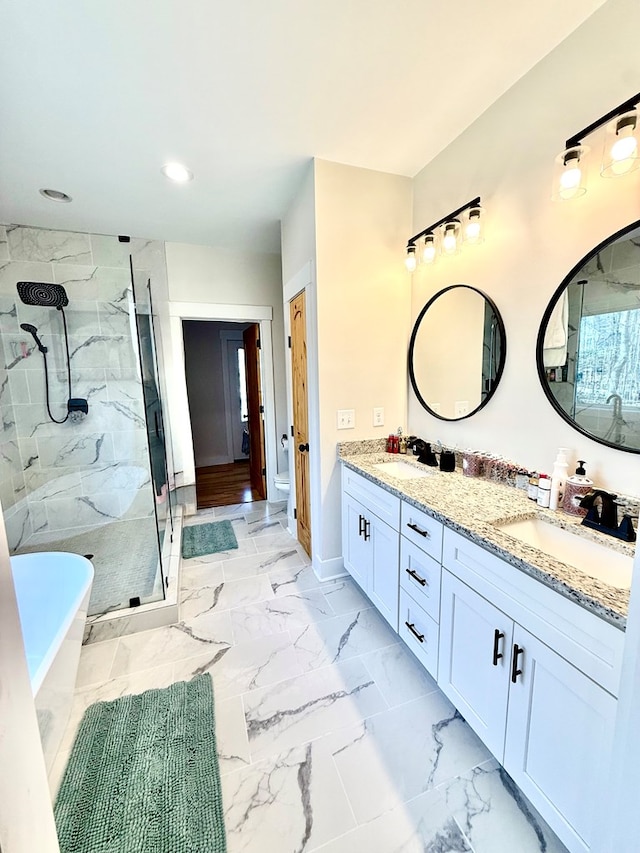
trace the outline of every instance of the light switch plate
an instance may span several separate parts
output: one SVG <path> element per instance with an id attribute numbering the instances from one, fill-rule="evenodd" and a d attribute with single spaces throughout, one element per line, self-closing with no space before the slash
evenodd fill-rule
<path id="1" fill-rule="evenodd" d="M 373 426 L 384 426 L 384 407 L 373 407 Z"/>
<path id="2" fill-rule="evenodd" d="M 350 429 L 355 428 L 355 410 L 351 409 L 347 410 L 337 410 L 337 429 Z"/>

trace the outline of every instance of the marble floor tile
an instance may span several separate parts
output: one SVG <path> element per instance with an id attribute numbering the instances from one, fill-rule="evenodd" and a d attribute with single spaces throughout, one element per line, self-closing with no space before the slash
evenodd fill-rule
<path id="1" fill-rule="evenodd" d="M 566 849 L 496 760 L 491 758 L 488 762 L 467 772 L 441 786 L 446 804 L 470 842 L 475 853 L 526 853 L 569 853 Z"/>
<path id="2" fill-rule="evenodd" d="M 258 553 L 262 553 L 294 547 L 298 544 L 289 532 L 280 525 L 280 530 L 272 533 L 265 533 L 261 535 L 253 537 L 247 540 L 240 540 L 243 542 L 250 542 L 254 544 Z"/>
<path id="3" fill-rule="evenodd" d="M 214 647 L 210 653 L 204 653 L 174 663 L 174 677 L 175 681 L 186 680 L 204 672 L 209 672 L 212 676 L 216 701 L 235 696 L 288 679 L 302 673 L 302 669 L 298 662 L 288 633 L 282 633 L 222 648 Z"/>
<path id="4" fill-rule="evenodd" d="M 256 555 L 224 559 L 223 565 L 225 580 L 234 580 L 266 573 L 270 574 L 278 570 L 305 565 L 307 562 L 294 544 L 288 543 L 287 547 Z"/>
<path id="5" fill-rule="evenodd" d="M 237 519 L 233 520 L 234 531 L 238 538 L 255 538 L 267 535 L 279 534 L 286 530 L 278 516 L 267 516 L 248 522 L 243 516 L 241 525 Z"/>
<path id="6" fill-rule="evenodd" d="M 403 642 L 362 655 L 362 659 L 390 707 L 394 707 L 438 690 L 438 685 Z"/>
<path id="7" fill-rule="evenodd" d="M 118 639 L 114 639 L 82 646 L 75 688 L 79 688 L 98 683 L 103 682 L 109 678 L 117 647 Z"/>
<path id="8" fill-rule="evenodd" d="M 204 563 L 200 561 L 192 560 L 182 560 L 180 571 L 180 588 L 183 590 L 192 590 L 207 586 L 216 585 L 224 580 L 224 574 L 221 561 L 215 561 Z"/>
<path id="9" fill-rule="evenodd" d="M 200 618 L 197 625 L 180 623 L 122 637 L 119 639 L 110 677 L 116 678 L 144 670 L 154 666 L 159 660 L 168 664 L 201 654 L 205 651 L 213 655 L 232 644 L 232 635 L 229 613 L 209 614 Z"/>
<path id="10" fill-rule="evenodd" d="M 380 817 L 362 825 L 322 847 L 321 853 L 389 853 L 473 853 L 460 828 L 448 811 L 440 795 L 436 791 L 420 796 L 410 802 L 385 813 Z M 517 853 L 514 846 L 512 853 Z"/>
<path id="11" fill-rule="evenodd" d="M 265 502 L 254 510 L 255 504 L 248 505 L 253 508 L 245 514 L 245 518 L 248 524 L 250 524 L 264 518 L 277 518 L 286 522 L 287 518 L 287 503 L 286 502 L 268 503 Z"/>
<path id="12" fill-rule="evenodd" d="M 321 587 L 322 583 L 316 576 L 312 566 L 309 564 L 302 564 L 294 567 L 277 569 L 273 571 L 269 571 L 269 579 L 273 593 L 278 597 L 312 589 L 317 589 Z"/>
<path id="13" fill-rule="evenodd" d="M 199 510 L 196 517 L 204 517 L 210 514 L 217 518 L 227 518 L 235 516 L 243 516 L 246 512 L 258 510 L 263 502 L 250 502 L 217 507 L 206 510 Z"/>
<path id="14" fill-rule="evenodd" d="M 288 680 L 267 688 L 252 691 L 243 697 L 251 754 L 254 761 L 279 751 L 305 743 L 342 727 L 349 726 L 383 710 L 386 704 L 381 694 L 361 662 L 354 659 Z"/>
<path id="15" fill-rule="evenodd" d="M 313 623 L 298 629 L 291 629 L 291 635 L 298 660 L 305 671 L 325 666 L 399 643 L 399 638 L 380 614 L 370 606 L 369 609 L 349 613 Z"/>
<path id="16" fill-rule="evenodd" d="M 221 776 L 248 766 L 250 762 L 250 755 L 242 701 L 239 696 L 222 701 L 215 700 L 215 735 Z"/>
<path id="17" fill-rule="evenodd" d="M 334 766 L 328 756 L 318 753 L 314 744 L 308 743 L 223 777 L 222 783 L 228 853 L 308 853 L 352 828 L 355 822 Z"/>
<path id="18" fill-rule="evenodd" d="M 314 622 L 333 617 L 333 611 L 320 591 L 315 588 L 253 605 L 237 608 L 230 612 L 235 642 L 289 630 L 301 629 Z"/>
<path id="19" fill-rule="evenodd" d="M 350 578 L 346 578 L 338 580 L 325 582 L 321 583 L 321 590 L 329 602 L 334 612 L 339 615 L 369 608 L 373 606 L 371 602 L 354 581 Z"/>
<path id="20" fill-rule="evenodd" d="M 186 590 L 181 593 L 180 616 L 181 620 L 188 620 L 208 613 L 219 612 L 271 599 L 274 597 L 267 575 L 249 578 L 232 581 L 220 581 L 214 585 L 208 584 L 199 588 Z"/>
<path id="21" fill-rule="evenodd" d="M 479 739 L 440 691 L 379 714 L 325 738 L 323 744 L 333 756 L 357 820 L 361 823 L 374 819 L 389 810 L 422 794 L 488 760 L 491 756 Z"/>

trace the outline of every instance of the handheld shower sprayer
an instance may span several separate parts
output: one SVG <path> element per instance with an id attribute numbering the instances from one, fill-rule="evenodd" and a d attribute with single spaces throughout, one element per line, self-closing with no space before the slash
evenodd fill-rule
<path id="1" fill-rule="evenodd" d="M 32 335 L 36 344 L 38 348 L 41 353 L 46 354 L 48 350 L 42 343 L 40 339 L 37 334 L 37 328 L 31 324 L 26 323 L 22 323 L 20 326 L 21 329 L 28 333 Z"/>

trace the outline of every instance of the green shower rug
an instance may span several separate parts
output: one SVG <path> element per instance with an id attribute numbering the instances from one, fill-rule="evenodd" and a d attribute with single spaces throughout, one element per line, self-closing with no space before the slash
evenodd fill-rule
<path id="1" fill-rule="evenodd" d="M 186 559 L 230 550 L 239 548 L 232 524 L 228 519 L 221 521 L 184 527 L 182 534 L 182 557 Z"/>
<path id="2" fill-rule="evenodd" d="M 226 847 L 220 780 L 214 728 L 215 721 L 212 681 L 207 673 L 190 681 L 94 704 L 84 714 L 54 808 L 61 853 L 225 853 Z"/>

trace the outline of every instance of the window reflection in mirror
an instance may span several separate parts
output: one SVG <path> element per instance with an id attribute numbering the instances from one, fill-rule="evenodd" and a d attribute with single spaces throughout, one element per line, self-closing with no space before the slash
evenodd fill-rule
<path id="1" fill-rule="evenodd" d="M 538 371 L 545 391 L 557 410 L 580 431 L 600 442 L 631 451 L 640 452 L 640 229 L 636 224 L 607 241 L 580 263 L 556 293 L 545 313 L 538 340 Z"/>
<path id="2" fill-rule="evenodd" d="M 418 317 L 412 333 L 409 352 L 409 372 L 413 388 L 421 404 L 432 414 L 444 420 L 459 420 L 474 414 L 488 402 L 498 384 L 504 364 L 506 345 L 504 326 L 496 307 L 491 300 L 478 290 L 467 285 L 455 285 L 444 289 L 429 300 Z"/>

